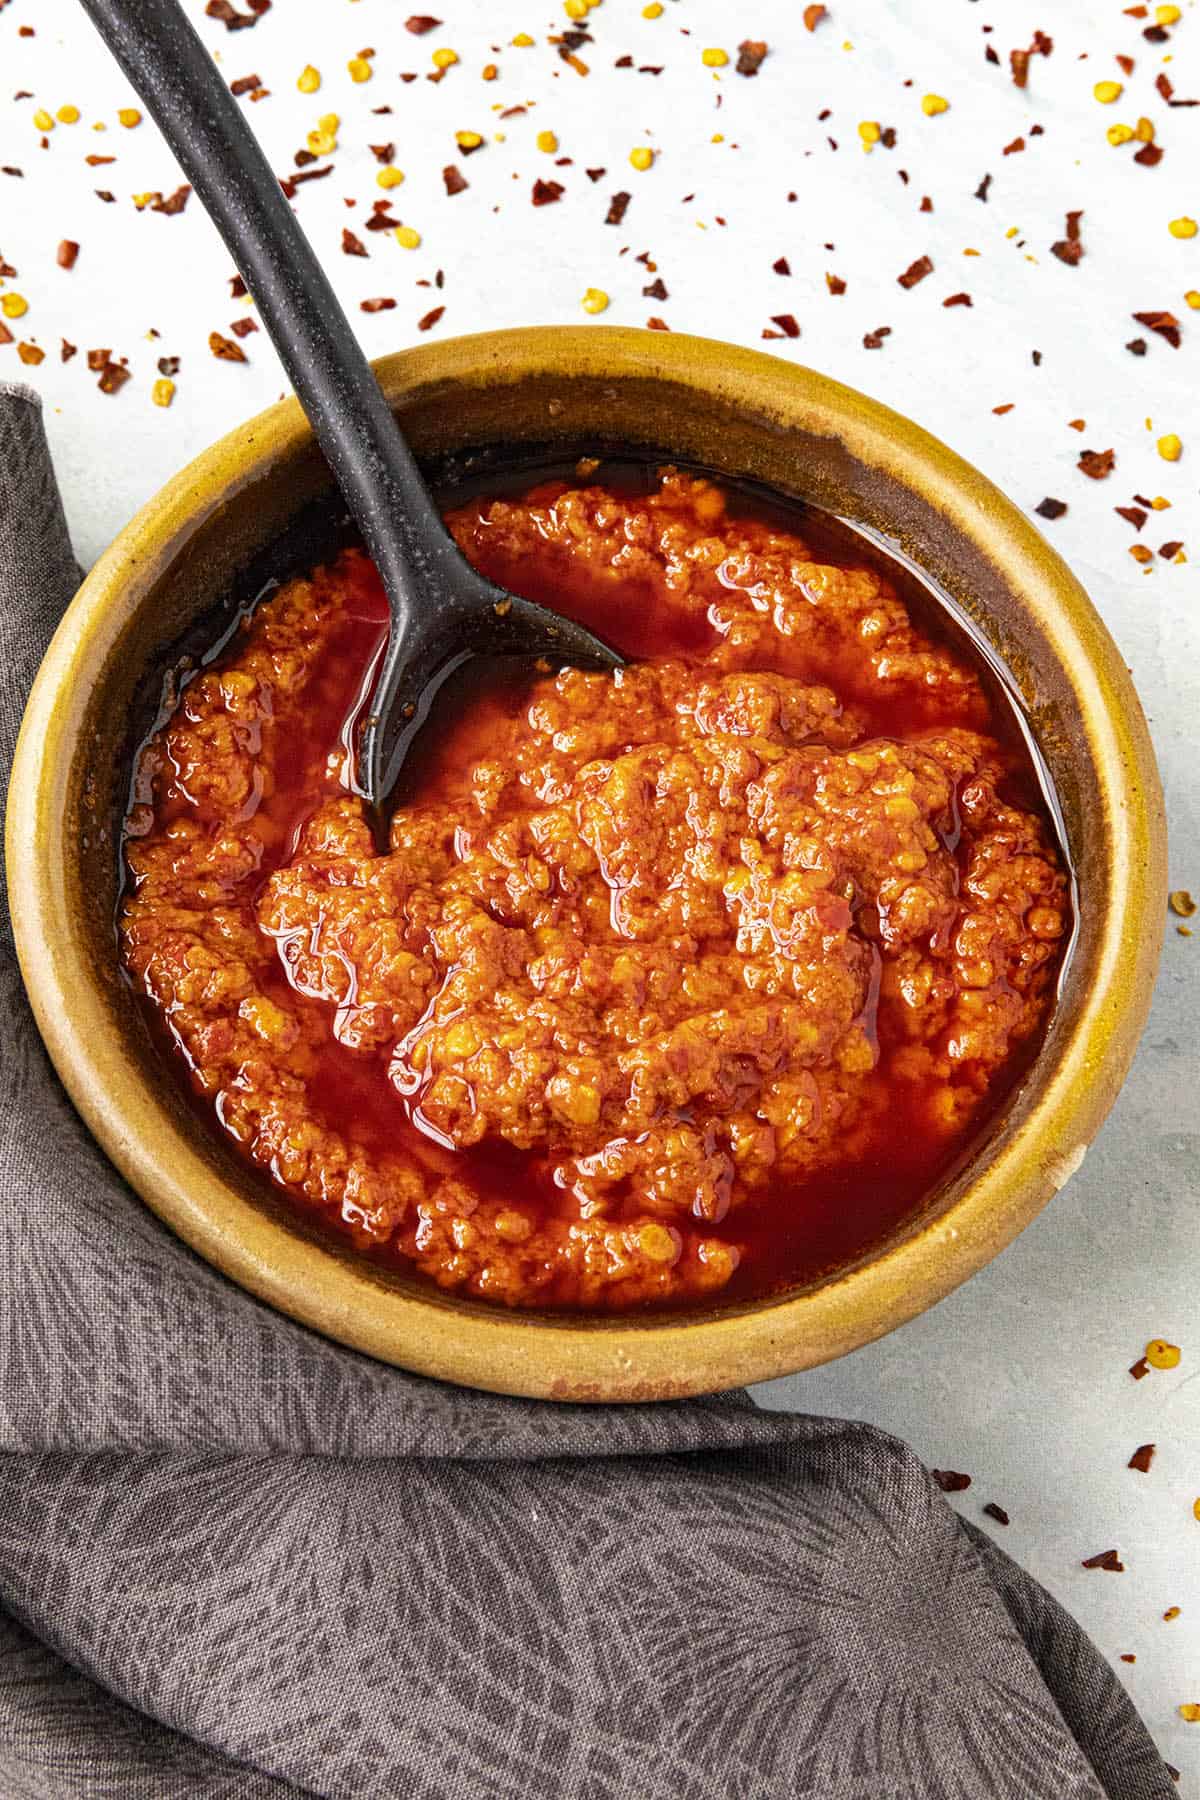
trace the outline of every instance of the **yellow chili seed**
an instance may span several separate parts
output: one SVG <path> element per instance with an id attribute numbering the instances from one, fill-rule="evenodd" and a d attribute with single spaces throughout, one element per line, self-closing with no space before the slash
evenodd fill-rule
<path id="1" fill-rule="evenodd" d="M 723 48 L 717 47 L 703 49 L 701 59 L 704 66 L 714 68 L 726 66 L 730 60 L 728 54 Z"/>
<path id="2" fill-rule="evenodd" d="M 640 146 L 632 150 L 629 157 L 629 162 L 634 169 L 643 172 L 650 169 L 655 159 L 655 153 L 650 147 Z"/>
<path id="3" fill-rule="evenodd" d="M 557 137 L 552 131 L 547 130 L 538 133 L 536 140 L 536 148 L 543 153 L 552 154 L 558 150 L 559 144 Z"/>
<path id="4" fill-rule="evenodd" d="M 1156 511 L 1168 510 L 1172 503 L 1166 498 L 1162 496 L 1157 496 L 1151 500 L 1151 508 Z"/>
<path id="5" fill-rule="evenodd" d="M 360 84 L 370 80 L 373 72 L 370 61 L 362 57 L 356 57 L 349 60 L 347 68 L 353 82 Z"/>
<path id="6" fill-rule="evenodd" d="M 434 50 L 432 58 L 434 65 L 440 69 L 448 68 L 457 63 L 459 59 L 457 52 L 447 47 Z"/>
<path id="7" fill-rule="evenodd" d="M 44 109 L 39 109 L 33 113 L 33 122 L 37 130 L 44 132 L 52 131 L 55 127 L 55 121 L 51 114 Z"/>
<path id="8" fill-rule="evenodd" d="M 1192 309 L 1200 309 L 1200 290 L 1187 290 L 1183 297 L 1186 304 Z"/>
<path id="9" fill-rule="evenodd" d="M 314 66 L 310 64 L 305 66 L 297 80 L 297 86 L 300 92 L 307 94 L 315 92 L 320 88 L 322 79 L 319 70 Z"/>
<path id="10" fill-rule="evenodd" d="M 1155 135 L 1155 126 L 1149 118 L 1142 116 L 1138 120 L 1134 130 L 1134 135 L 1139 142 L 1146 143 L 1153 142 Z"/>
<path id="11" fill-rule="evenodd" d="M 494 81 L 498 75 L 498 66 L 492 62 L 484 66 L 481 73 L 483 81 Z"/>
<path id="12" fill-rule="evenodd" d="M 21 317 L 28 311 L 28 302 L 22 295 L 16 292 L 9 292 L 0 297 L 0 309 L 6 318 L 13 319 Z"/>
<path id="13" fill-rule="evenodd" d="M 1184 1703 L 1179 1706 L 1178 1710 L 1182 1718 L 1188 1723 L 1200 1723 L 1200 1703 Z"/>
<path id="14" fill-rule="evenodd" d="M 1132 141 L 1134 137 L 1134 130 L 1126 124 L 1114 124 L 1107 129 L 1106 136 L 1110 145 L 1117 147 Z"/>
<path id="15" fill-rule="evenodd" d="M 1180 1348 L 1160 1339 L 1155 1339 L 1147 1343 L 1144 1350 L 1145 1358 L 1154 1369 L 1167 1370 L 1175 1368 L 1180 1363 L 1181 1353 Z"/>
<path id="16" fill-rule="evenodd" d="M 1160 456 L 1165 460 L 1172 462 L 1178 461 L 1182 454 L 1183 448 L 1182 441 L 1176 433 L 1169 433 L 1157 439 L 1157 449 Z"/>
<path id="17" fill-rule="evenodd" d="M 947 112 L 950 103 L 940 95 L 929 93 L 924 96 L 921 103 L 922 112 L 927 116 L 933 116 Z"/>
<path id="18" fill-rule="evenodd" d="M 1174 4 L 1163 4 L 1156 7 L 1155 14 L 1155 22 L 1161 26 L 1169 26 L 1178 23 L 1182 16 L 1180 8 Z"/>
<path id="19" fill-rule="evenodd" d="M 595 288 L 589 287 L 584 294 L 582 301 L 583 310 L 591 314 L 597 314 L 606 310 L 610 302 L 609 296 L 605 291 Z"/>
<path id="20" fill-rule="evenodd" d="M 465 151 L 475 150 L 483 144 L 482 134 L 472 130 L 460 130 L 455 133 L 456 142 L 459 148 Z"/>
<path id="21" fill-rule="evenodd" d="M 321 130 L 335 135 L 340 125 L 340 118 L 338 114 L 332 112 L 319 116 L 318 125 Z"/>
<path id="22" fill-rule="evenodd" d="M 395 235 L 396 240 L 403 248 L 411 250 L 419 247 L 421 241 L 421 234 L 413 227 L 406 225 L 402 225 L 396 228 Z"/>
<path id="23" fill-rule="evenodd" d="M 79 108 L 73 104 L 67 103 L 60 107 L 57 112 L 57 119 L 64 124 L 75 124 L 81 117 Z"/>
<path id="24" fill-rule="evenodd" d="M 314 130 L 307 133 L 306 143 L 309 150 L 314 156 L 319 157 L 330 154 L 336 147 L 336 138 L 333 133 L 321 130 Z"/>
<path id="25" fill-rule="evenodd" d="M 1200 1522 L 1200 1498 L 1197 1498 L 1193 1504 L 1193 1516 Z"/>
<path id="26" fill-rule="evenodd" d="M 152 389 L 152 402 L 157 406 L 166 408 L 171 405 L 176 390 L 174 381 L 167 378 L 160 378 L 154 381 Z"/>
<path id="27" fill-rule="evenodd" d="M 131 129 L 139 125 L 142 118 L 141 112 L 137 108 L 129 107 L 119 109 L 117 116 L 120 123 L 123 127 Z"/>
<path id="28" fill-rule="evenodd" d="M 1169 222 L 1168 229 L 1171 235 L 1178 239 L 1191 239 L 1197 235 L 1198 227 L 1196 220 L 1185 215 Z"/>
<path id="29" fill-rule="evenodd" d="M 723 143 L 725 139 L 724 133 L 718 132 L 713 134 L 712 135 L 710 141 L 715 144 Z"/>
<path id="30" fill-rule="evenodd" d="M 857 128 L 858 134 L 864 145 L 869 147 L 879 141 L 881 136 L 881 127 L 877 121 L 864 120 L 860 122 Z"/>
<path id="31" fill-rule="evenodd" d="M 586 18 L 588 9 L 586 0 L 565 0 L 563 9 L 568 18 L 577 21 Z"/>
<path id="32" fill-rule="evenodd" d="M 390 189 L 401 185 L 405 178 L 404 173 L 398 168 L 393 165 L 387 165 L 379 170 L 376 179 L 379 186 L 384 189 Z"/>
<path id="33" fill-rule="evenodd" d="M 650 20 L 658 19 L 665 9 L 659 0 L 650 0 L 650 4 L 643 7 L 641 17 Z"/>
<path id="34" fill-rule="evenodd" d="M 514 36 L 511 42 L 514 47 L 532 47 L 535 41 L 533 37 L 525 32 L 520 32 Z"/>
<path id="35" fill-rule="evenodd" d="M 1112 104 L 1120 97 L 1124 90 L 1122 83 L 1114 80 L 1102 80 L 1094 85 L 1093 92 L 1094 98 L 1101 104 Z"/>

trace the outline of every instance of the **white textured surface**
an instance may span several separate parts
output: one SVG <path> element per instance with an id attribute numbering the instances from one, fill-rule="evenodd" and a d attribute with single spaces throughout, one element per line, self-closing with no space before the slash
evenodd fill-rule
<path id="1" fill-rule="evenodd" d="M 910 0 L 836 0 L 815 34 L 802 29 L 798 0 L 671 0 L 653 23 L 624 0 L 596 10 L 583 80 L 544 42 L 562 15 L 506 0 L 446 0 L 444 29 L 419 39 L 402 30 L 407 0 L 280 0 L 252 32 L 201 23 L 229 78 L 257 72 L 273 94 L 246 111 L 282 172 L 320 112 L 343 115 L 334 175 L 301 189 L 297 205 L 375 355 L 417 338 L 416 320 L 441 302 L 440 334 L 537 321 L 580 321 L 584 288 L 609 290 L 608 322 L 641 324 L 658 313 L 673 327 L 758 345 L 773 312 L 794 313 L 803 336 L 769 346 L 867 389 L 944 437 L 1028 508 L 1050 493 L 1071 506 L 1047 531 L 1086 583 L 1132 667 L 1155 734 L 1169 799 L 1173 883 L 1200 889 L 1196 782 L 1200 560 L 1142 571 L 1127 554 L 1132 530 L 1112 510 L 1138 492 L 1174 502 L 1151 518 L 1144 540 L 1184 539 L 1199 559 L 1200 319 L 1182 297 L 1200 284 L 1200 241 L 1171 238 L 1168 220 L 1200 211 L 1200 110 L 1167 109 L 1153 85 L 1164 67 L 1182 97 L 1200 91 L 1200 8 L 1189 5 L 1170 42 L 1153 48 L 1118 7 L 1073 0 L 945 0 L 934 10 Z M 1200 939 L 1181 939 L 1170 923 L 1153 1020 L 1112 1120 L 1054 1204 L 996 1264 L 932 1313 L 843 1363 L 764 1389 L 765 1401 L 869 1419 L 909 1440 L 930 1463 L 971 1472 L 967 1515 L 992 1498 L 1012 1514 L 999 1539 L 1070 1607 L 1109 1655 L 1137 1654 L 1121 1671 L 1166 1756 L 1184 1770 L 1182 1792 L 1200 1795 L 1200 1726 L 1184 1726 L 1176 1707 L 1200 1693 L 1200 1351 L 1196 1010 Z M 178 218 L 136 211 L 129 196 L 179 179 L 150 125 L 122 131 L 114 110 L 132 100 L 72 0 L 13 0 L 0 16 L 0 163 L 24 167 L 24 179 L 0 176 L 0 248 L 30 309 L 11 329 L 48 350 L 43 365 L 21 369 L 13 346 L 0 348 L 0 377 L 23 375 L 41 390 L 79 552 L 90 561 L 143 500 L 188 457 L 281 391 L 281 375 L 262 334 L 247 338 L 248 366 L 212 361 L 205 340 L 249 308 L 228 298 L 229 262 L 194 200 Z M 407 182 L 392 193 L 395 214 L 424 233 L 416 253 L 361 227 L 378 190 L 369 143 L 392 139 Z M 754 81 L 701 68 L 700 47 L 766 37 L 772 53 Z M 1166 160 L 1145 169 L 1104 141 L 1108 125 L 1151 116 Z M 128 357 L 135 378 L 114 398 L 98 393 L 82 352 L 96 345 Z M 1133 1383 L 1126 1371 L 1153 1334 L 1183 1345 L 1180 1369 Z M 1022 94 L 1009 80 L 1008 53 L 1038 26 L 1055 38 Z M 1048 255 L 1068 209 L 1082 209 L 1085 258 L 1072 269 Z M 39 149 L 31 109 L 67 102 L 85 114 Z M 1179 351 L 1134 325 L 1130 312 L 1163 307 L 1183 321 Z M 182 356 L 172 410 L 149 404 L 156 356 Z M 1074 468 L 1081 447 L 1116 448 L 1115 475 L 1092 483 Z M 1118 51 L 1138 64 L 1116 106 L 1097 106 L 1092 83 L 1120 75 Z M 861 153 L 858 120 L 896 127 L 897 147 Z M 424 80 L 433 48 L 450 43 L 462 59 L 441 84 Z M 374 80 L 353 86 L 345 63 L 364 44 L 376 47 Z M 534 210 L 528 195 L 535 175 L 564 182 L 561 203 Z M 1080 1558 L 1116 1545 L 1125 1574 L 1085 1573 Z M 452 139 L 462 127 L 508 136 L 465 158 Z M 656 261 L 670 299 L 643 299 L 643 250 Z M 895 277 L 926 252 L 935 272 L 908 293 Z M 1153 440 L 1170 429 L 1186 440 L 1179 464 L 1160 461 Z M 319 96 L 300 96 L 295 76 L 311 60 L 325 75 Z M 340 254 L 344 223 L 367 238 L 370 261 Z M 628 167 L 628 149 L 642 142 L 661 151 L 649 174 Z M 615 190 L 634 195 L 622 227 L 602 224 Z M 1143 1441 L 1159 1444 L 1149 1476 L 1124 1467 Z M 542 129 L 557 131 L 566 169 L 533 147 Z M 471 185 L 448 200 L 440 171 L 456 161 Z M 952 103 L 942 117 L 923 117 L 919 97 L 932 89 Z M 54 266 L 62 237 L 82 244 L 73 272 Z M 359 300 L 394 294 L 396 310 L 365 317 Z M 892 327 L 881 351 L 863 349 L 864 331 Z M 500 123 L 491 109 L 525 102 L 530 112 Z M 662 75 L 613 68 L 625 52 Z M 57 360 L 61 334 L 81 346 L 69 365 Z M 1138 332 L 1151 338 L 1143 359 L 1122 347 Z M 974 306 L 944 310 L 943 298 L 966 289 Z M 116 164 L 89 170 L 84 153 L 116 154 Z M 826 270 L 848 282 L 840 299 L 826 291 Z M 986 205 L 973 196 L 986 171 L 994 177 Z M 415 287 L 443 269 L 444 291 Z M 508 47 L 523 29 L 537 47 Z"/>

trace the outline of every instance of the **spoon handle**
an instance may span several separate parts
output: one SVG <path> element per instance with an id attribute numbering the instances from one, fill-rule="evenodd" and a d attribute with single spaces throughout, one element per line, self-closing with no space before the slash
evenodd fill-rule
<path id="1" fill-rule="evenodd" d="M 81 0 L 84 7 L 152 116 L 233 256 L 380 572 L 391 603 L 393 642 L 419 626 L 423 615 L 474 578 L 453 544 L 336 295 L 233 96 L 176 0 Z"/>

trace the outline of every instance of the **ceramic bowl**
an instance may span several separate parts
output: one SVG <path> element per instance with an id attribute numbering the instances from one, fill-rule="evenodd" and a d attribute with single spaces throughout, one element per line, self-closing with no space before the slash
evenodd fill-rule
<path id="1" fill-rule="evenodd" d="M 1165 910 L 1165 854 L 1160 785 L 1143 717 L 1122 659 L 1080 585 L 1026 517 L 975 470 L 924 431 L 855 391 L 783 360 L 685 336 L 591 327 L 499 332 L 419 347 L 381 360 L 375 369 L 418 454 L 443 477 L 599 452 L 662 456 L 764 484 L 885 532 L 944 588 L 1006 666 L 1056 786 L 1079 893 L 1079 929 L 1055 1014 L 1039 1056 L 977 1155 L 922 1211 L 862 1261 L 813 1286 L 756 1303 L 682 1316 L 607 1319 L 516 1314 L 441 1294 L 372 1265 L 314 1233 L 204 1125 L 153 1048 L 118 968 L 114 928 L 120 828 L 133 738 L 149 721 L 147 696 L 180 644 L 211 641 L 214 616 L 272 573 L 299 571 L 334 527 L 329 475 L 297 404 L 282 402 L 222 439 L 165 486 L 100 559 L 67 612 L 41 668 L 25 717 L 9 796 L 9 876 L 22 969 L 43 1036 L 65 1085 L 97 1139 L 148 1205 L 203 1257 L 270 1304 L 356 1349 L 428 1375 L 499 1391 L 567 1400 L 646 1400 L 719 1390 L 801 1369 L 849 1352 L 930 1306 L 1002 1250 L 1078 1168 L 1127 1071 L 1149 1003 Z"/>

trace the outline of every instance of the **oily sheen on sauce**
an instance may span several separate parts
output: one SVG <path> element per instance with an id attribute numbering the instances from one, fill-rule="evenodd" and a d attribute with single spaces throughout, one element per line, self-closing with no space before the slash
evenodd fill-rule
<path id="1" fill-rule="evenodd" d="M 1070 924 L 1069 882 L 1028 751 L 1006 698 L 961 631 L 896 568 L 816 515 L 778 509 L 677 471 L 644 477 L 593 470 L 462 500 L 447 517 L 468 558 L 504 586 L 584 621 L 632 659 L 617 676 L 475 665 L 439 697 L 396 801 L 390 856 L 379 857 L 349 786 L 355 723 L 388 615 L 376 572 L 358 551 L 267 598 L 140 751 L 127 824 L 121 955 L 159 1039 L 206 1116 L 311 1219 L 440 1287 L 510 1306 L 608 1311 L 705 1305 L 771 1293 L 855 1260 L 913 1213 L 986 1130 L 1041 1041 Z"/>

